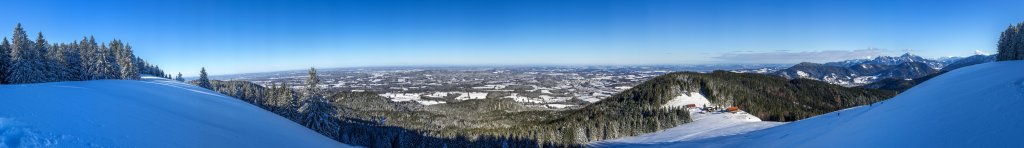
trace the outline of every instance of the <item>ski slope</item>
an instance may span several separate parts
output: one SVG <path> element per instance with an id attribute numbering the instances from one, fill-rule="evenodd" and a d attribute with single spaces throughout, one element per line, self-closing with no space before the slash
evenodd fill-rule
<path id="1" fill-rule="evenodd" d="M 761 120 L 757 117 L 741 111 L 737 113 L 721 112 L 706 112 L 696 108 L 690 108 L 689 112 L 693 122 L 688 123 L 660 131 L 637 136 L 626 137 L 615 139 L 595 142 L 588 145 L 594 147 L 616 147 L 622 145 L 647 144 L 651 144 L 702 139 L 716 137 L 740 134 L 781 125 L 784 122 L 766 122 Z M 685 107 L 691 104 L 700 107 L 713 106 L 708 99 L 698 92 L 684 92 L 661 106 L 665 108 Z"/>
<path id="2" fill-rule="evenodd" d="M 734 113 L 722 112 L 702 113 L 697 109 L 691 109 L 690 111 L 693 118 L 693 122 L 688 123 L 653 133 L 610 140 L 601 141 L 590 144 L 593 147 L 617 147 L 621 145 L 628 146 L 638 144 L 654 144 L 678 141 L 684 141 L 701 139 L 740 134 L 772 127 L 784 124 L 784 122 L 774 122 L 762 121 L 757 117 L 744 112 Z"/>
<path id="3" fill-rule="evenodd" d="M 284 118 L 239 100 L 187 84 L 156 77 L 145 77 L 140 81 L 124 80 L 104 80 L 13 85 L 0 85 L 0 147 L 247 147 L 352 147 L 337 142 Z"/>
<path id="4" fill-rule="evenodd" d="M 657 143 L 615 145 L 619 147 L 1022 147 L 1018 140 L 1024 138 L 1024 61 L 1012 61 L 981 64 L 958 69 L 927 81 L 891 99 L 866 106 L 861 106 L 825 114 L 803 120 L 745 134 L 694 140 Z"/>

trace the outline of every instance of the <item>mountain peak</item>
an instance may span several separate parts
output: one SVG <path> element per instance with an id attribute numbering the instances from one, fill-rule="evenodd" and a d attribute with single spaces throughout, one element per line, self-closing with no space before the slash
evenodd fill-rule
<path id="1" fill-rule="evenodd" d="M 899 57 L 915 57 L 915 56 L 908 52 L 904 54 Z"/>

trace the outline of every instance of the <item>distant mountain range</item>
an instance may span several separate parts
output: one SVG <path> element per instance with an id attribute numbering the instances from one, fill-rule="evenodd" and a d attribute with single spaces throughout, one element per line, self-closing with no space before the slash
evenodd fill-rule
<path id="1" fill-rule="evenodd" d="M 863 88 L 876 89 L 890 90 L 902 92 L 910 88 L 926 81 L 937 76 L 950 71 L 960 68 L 984 63 L 993 62 L 995 61 L 995 55 L 976 55 L 968 57 L 964 58 L 961 58 L 954 62 L 942 68 L 939 72 L 925 76 L 912 79 L 898 79 L 892 78 L 884 79 L 868 84 L 859 86 Z"/>
<path id="2" fill-rule="evenodd" d="M 975 58 L 966 58 L 950 57 L 935 59 L 929 59 L 907 53 L 897 57 L 887 56 L 881 56 L 871 59 L 859 59 L 825 63 L 823 64 L 804 62 L 793 66 L 789 68 L 777 71 L 769 74 L 781 76 L 788 79 L 797 79 L 799 78 L 817 80 L 848 87 L 859 86 L 879 81 L 885 79 L 909 80 L 922 77 L 937 73 L 948 65 L 961 67 L 968 63 L 966 61 L 962 64 L 953 64 L 960 61 L 967 60 L 979 60 Z"/>

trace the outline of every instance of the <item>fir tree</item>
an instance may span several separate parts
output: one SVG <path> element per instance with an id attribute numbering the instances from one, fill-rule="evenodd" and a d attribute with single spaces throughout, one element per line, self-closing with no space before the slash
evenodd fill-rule
<path id="1" fill-rule="evenodd" d="M 323 95 L 321 90 L 318 86 L 320 81 L 314 68 L 310 68 L 309 73 L 309 77 L 306 82 L 306 86 L 304 90 L 304 96 L 305 100 L 303 106 L 299 109 L 299 113 L 303 114 L 302 121 L 303 125 L 328 137 L 336 137 L 339 128 L 335 120 L 335 108 Z"/>
<path id="2" fill-rule="evenodd" d="M 13 84 L 34 83 L 43 82 L 38 74 L 42 72 L 39 70 L 42 64 L 37 50 L 34 49 L 35 45 L 28 38 L 26 33 L 19 22 L 14 31 L 13 34 L 11 49 L 11 56 L 12 66 L 10 66 L 9 74 L 7 78 L 8 82 Z"/>
<path id="3" fill-rule="evenodd" d="M 62 68 L 58 66 L 59 57 L 51 57 L 50 54 L 56 54 L 58 50 L 52 49 L 49 43 L 45 39 L 41 31 L 37 34 L 37 38 L 35 42 L 36 56 L 34 56 L 40 59 L 36 59 L 41 65 L 35 69 L 40 72 L 36 74 L 42 82 L 47 82 L 60 81 L 65 79 L 61 77 L 62 75 Z"/>
<path id="4" fill-rule="evenodd" d="M 120 70 L 119 68 L 121 79 L 134 80 L 140 79 L 139 70 L 136 66 L 134 60 L 134 54 L 131 48 L 131 46 L 127 46 L 119 40 L 115 40 L 110 43 L 111 48 L 116 49 L 116 61 L 120 66 Z M 155 75 L 164 77 L 164 75 Z"/>
<path id="5" fill-rule="evenodd" d="M 1024 22 L 1016 24 L 1016 26 L 1010 25 L 1005 31 L 1001 33 L 1000 38 L 997 44 L 997 49 L 998 53 L 996 57 L 998 61 L 1016 60 L 1020 60 L 1024 59 L 1024 30 Z"/>
<path id="6" fill-rule="evenodd" d="M 82 59 L 81 58 L 81 53 L 80 46 L 76 43 L 70 43 L 72 44 L 62 45 L 63 54 L 63 58 L 62 63 L 66 69 L 64 74 L 67 79 L 72 81 L 76 81 L 85 80 L 81 76 L 84 70 L 81 66 Z"/>
<path id="7" fill-rule="evenodd" d="M 184 82 L 184 78 L 183 78 L 181 73 L 179 72 L 175 78 L 173 79 L 180 82 Z"/>
<path id="8" fill-rule="evenodd" d="M 89 40 L 89 38 L 83 36 L 83 39 L 79 42 L 78 47 L 81 62 L 79 64 L 81 68 L 81 72 L 79 78 L 83 80 L 92 80 L 98 77 L 95 73 L 97 68 L 95 62 L 96 55 L 95 44 L 94 40 Z"/>
<path id="9" fill-rule="evenodd" d="M 198 86 L 204 88 L 208 89 L 213 90 L 213 89 L 208 78 L 207 73 L 205 70 L 205 67 L 203 67 L 200 72 L 200 76 L 197 83 Z"/>
<path id="10" fill-rule="evenodd" d="M 12 62 L 10 57 L 11 49 L 10 45 L 11 46 L 7 38 L 5 36 L 2 41 L 2 43 L 0 43 L 0 84 L 7 84 L 7 78 L 10 73 L 9 70 L 10 65 L 11 67 L 13 60 Z"/>

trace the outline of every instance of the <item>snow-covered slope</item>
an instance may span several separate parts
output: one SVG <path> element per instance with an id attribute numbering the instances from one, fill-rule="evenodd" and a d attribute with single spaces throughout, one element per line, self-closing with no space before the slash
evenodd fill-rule
<path id="1" fill-rule="evenodd" d="M 1018 140 L 1024 137 L 1024 83 L 1024 61 L 1013 61 L 982 64 L 958 69 L 925 82 L 889 100 L 866 106 L 862 106 L 821 115 L 803 120 L 745 134 L 688 141 L 679 141 L 667 143 L 622 145 L 619 147 L 809 147 L 1022 147 Z"/>
<path id="2" fill-rule="evenodd" d="M 690 108 L 689 111 L 693 122 L 684 124 L 657 132 L 642 135 L 602 141 L 589 144 L 589 146 L 596 147 L 616 147 L 620 145 L 647 144 L 652 144 L 669 142 L 701 139 L 731 135 L 735 135 L 776 126 L 784 123 L 780 122 L 764 122 L 757 117 L 741 111 L 737 113 L 721 112 L 705 112 L 698 108 Z M 683 92 L 662 106 L 663 108 L 686 107 L 691 104 L 697 107 L 711 107 L 713 106 L 708 99 L 698 92 Z"/>
<path id="3" fill-rule="evenodd" d="M 695 105 L 697 107 L 710 107 L 712 106 L 709 100 L 701 94 L 697 92 L 690 92 L 688 93 L 684 92 L 674 98 L 662 106 L 663 108 L 667 108 L 682 107 L 684 108 L 691 104 Z"/>
<path id="4" fill-rule="evenodd" d="M 610 147 L 627 146 L 639 144 L 653 144 L 680 141 L 694 140 L 740 134 L 781 125 L 785 122 L 770 122 L 762 121 L 757 117 L 744 112 L 735 113 L 721 112 L 702 112 L 697 109 L 691 109 L 690 111 L 693 118 L 693 122 L 680 125 L 676 127 L 664 130 L 658 132 L 635 136 L 597 142 L 589 145 L 595 147 Z"/>
<path id="5" fill-rule="evenodd" d="M 277 115 L 236 99 L 224 96 L 217 93 L 190 85 L 160 78 L 147 77 L 140 81 L 122 80 L 105 80 L 74 82 L 63 82 L 17 85 L 0 85 L 0 147 L 348 147 Z"/>

